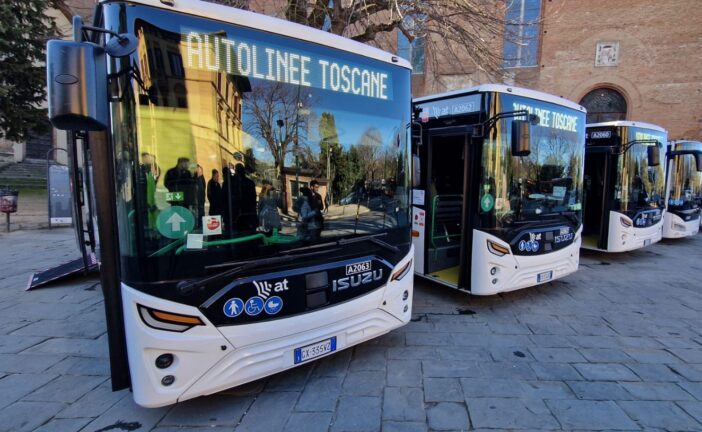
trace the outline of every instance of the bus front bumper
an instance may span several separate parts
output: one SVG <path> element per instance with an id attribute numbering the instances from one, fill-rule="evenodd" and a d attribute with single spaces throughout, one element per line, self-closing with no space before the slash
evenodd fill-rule
<path id="1" fill-rule="evenodd" d="M 474 230 L 472 264 L 472 283 L 470 289 L 471 294 L 478 295 L 492 295 L 503 292 L 507 292 L 537 285 L 561 278 L 577 271 L 579 264 L 579 250 L 581 242 L 581 228 L 575 235 L 575 239 L 572 244 L 560 250 L 546 254 L 531 256 L 517 256 L 510 253 L 503 256 L 498 256 L 488 251 L 486 244 L 488 239 L 499 244 L 507 244 L 496 237 L 478 230 Z"/>
<path id="2" fill-rule="evenodd" d="M 649 227 L 637 227 L 631 226 L 627 227 L 623 226 L 621 222 L 622 214 L 612 211 L 610 213 L 609 227 L 608 246 L 605 252 L 626 252 L 645 247 L 660 241 L 663 235 L 663 228 L 665 217 L 667 213 L 664 213 L 663 218 L 657 223 Z"/>
<path id="3" fill-rule="evenodd" d="M 700 231 L 700 217 L 689 221 L 685 221 L 679 216 L 669 211 L 665 213 L 662 236 L 669 239 L 680 238 L 695 235 Z"/>
<path id="4" fill-rule="evenodd" d="M 372 292 L 340 304 L 303 314 L 271 321 L 215 328 L 197 308 L 147 295 L 122 283 L 122 294 L 128 355 L 134 401 L 143 407 L 158 407 L 213 393 L 253 381 L 309 362 L 295 363 L 295 350 L 334 337 L 336 344 L 334 352 L 323 354 L 321 358 L 384 334 L 409 322 L 412 308 L 413 271 L 411 267 L 406 276 Z M 146 324 L 139 314 L 138 305 L 161 311 L 198 317 L 204 323 L 181 333 L 156 329 Z M 156 366 L 156 359 L 163 354 L 172 354 L 174 359 L 170 366 L 161 369 Z M 411 252 L 394 269 L 400 269 L 413 257 Z M 167 376 L 173 377 L 171 384 L 163 384 Z"/>

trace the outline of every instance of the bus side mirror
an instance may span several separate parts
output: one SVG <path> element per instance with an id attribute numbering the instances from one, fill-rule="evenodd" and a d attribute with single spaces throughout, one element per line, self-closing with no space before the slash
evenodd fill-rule
<path id="1" fill-rule="evenodd" d="M 512 156 L 529 156 L 531 152 L 530 149 L 530 122 L 522 120 L 513 120 L 512 125 L 511 136 Z"/>
<path id="2" fill-rule="evenodd" d="M 421 183 L 421 170 L 420 159 L 418 155 L 414 154 L 412 156 L 412 187 L 415 188 L 419 187 Z"/>
<path id="3" fill-rule="evenodd" d="M 702 172 L 702 153 L 696 153 L 695 155 L 695 159 L 698 173 L 699 172 Z"/>
<path id="4" fill-rule="evenodd" d="M 107 127 L 108 121 L 107 109 L 106 62 L 104 50 L 99 46 L 90 43 L 59 40 L 50 40 L 47 45 L 47 65 L 48 111 L 49 120 L 55 128 L 62 130 L 81 130 L 90 131 L 103 130 Z"/>
<path id="5" fill-rule="evenodd" d="M 652 145 L 647 147 L 647 152 L 648 166 L 654 167 L 660 165 L 660 150 L 657 144 L 656 145 Z"/>

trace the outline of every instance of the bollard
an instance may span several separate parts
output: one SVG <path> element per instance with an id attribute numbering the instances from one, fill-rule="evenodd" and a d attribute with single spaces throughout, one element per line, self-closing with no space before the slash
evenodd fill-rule
<path id="1" fill-rule="evenodd" d="M 0 212 L 6 213 L 6 231 L 10 233 L 10 214 L 17 212 L 17 208 L 18 196 L 19 192 L 17 190 L 5 189 L 0 189 Z"/>

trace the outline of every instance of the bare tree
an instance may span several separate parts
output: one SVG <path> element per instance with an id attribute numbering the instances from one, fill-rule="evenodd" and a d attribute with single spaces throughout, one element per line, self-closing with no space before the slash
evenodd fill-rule
<path id="1" fill-rule="evenodd" d="M 362 169 L 363 176 L 366 181 L 373 181 L 377 179 L 377 175 L 381 169 L 381 162 L 379 159 L 380 153 L 380 149 L 382 149 L 382 134 L 377 128 L 368 128 L 360 138 L 356 146 Z"/>
<path id="2" fill-rule="evenodd" d="M 308 110 L 300 93 L 300 88 L 295 88 L 279 82 L 269 82 L 257 86 L 245 97 L 250 100 L 245 105 L 247 112 L 255 120 L 248 123 L 248 132 L 263 139 L 274 158 L 275 167 L 282 181 L 281 190 L 283 196 L 287 198 L 287 183 L 284 170 L 286 157 L 304 139 L 306 134 L 308 119 Z M 285 198 L 283 211 L 287 214 L 287 201 Z"/>
<path id="3" fill-rule="evenodd" d="M 283 3 L 284 17 L 290 21 L 324 30 L 391 51 L 395 51 L 394 32 L 401 32 L 411 42 L 418 38 L 423 39 L 428 55 L 427 59 L 435 70 L 449 70 L 455 73 L 464 73 L 478 69 L 491 76 L 498 76 L 502 71 L 502 54 L 499 43 L 506 37 L 504 14 L 507 1 L 496 0 L 288 0 Z M 210 0 L 219 3 L 254 9 L 261 0 Z"/>

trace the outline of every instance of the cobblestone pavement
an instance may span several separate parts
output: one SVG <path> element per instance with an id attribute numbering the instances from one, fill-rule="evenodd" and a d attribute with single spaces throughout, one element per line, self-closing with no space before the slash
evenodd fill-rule
<path id="1" fill-rule="evenodd" d="M 106 338 L 100 290 L 96 279 L 82 279 L 59 287 L 28 292 L 22 291 L 32 270 L 67 260 L 76 254 L 72 232 L 64 230 L 21 232 L 0 235 L 0 431 L 152 431 L 163 432 L 278 431 L 405 431 L 485 429 L 645 430 L 702 430 L 702 235 L 692 239 L 664 242 L 641 251 L 619 255 L 584 253 L 579 273 L 541 287 L 488 298 L 475 298 L 417 280 L 413 322 L 398 331 L 317 362 L 236 389 L 160 409 L 138 408 L 127 391 L 112 393 L 109 388 Z"/>

